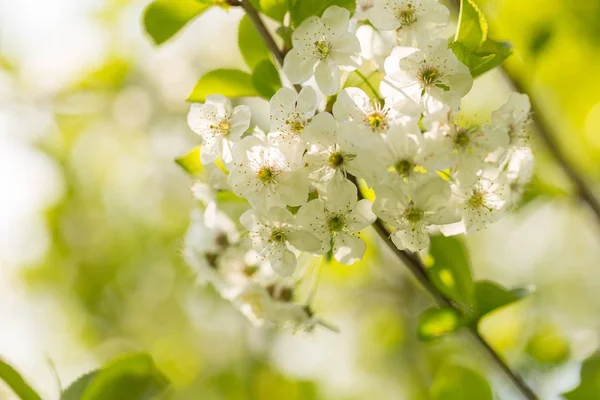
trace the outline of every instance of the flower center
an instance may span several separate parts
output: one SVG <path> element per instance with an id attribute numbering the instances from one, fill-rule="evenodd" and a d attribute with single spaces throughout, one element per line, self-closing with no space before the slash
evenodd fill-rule
<path id="1" fill-rule="evenodd" d="M 263 166 L 258 170 L 257 175 L 258 180 L 264 184 L 271 184 L 275 182 L 276 172 L 272 168 L 267 166 Z"/>
<path id="2" fill-rule="evenodd" d="M 468 203 L 471 208 L 478 208 L 485 207 L 485 200 L 484 193 L 479 191 L 474 191 L 470 198 L 469 197 Z"/>
<path id="3" fill-rule="evenodd" d="M 408 177 L 414 169 L 415 165 L 409 160 L 399 160 L 394 166 L 395 171 L 401 176 L 406 177 Z"/>
<path id="4" fill-rule="evenodd" d="M 424 86 L 431 85 L 435 85 L 438 81 L 441 76 L 441 75 L 438 69 L 434 67 L 426 66 L 428 67 L 423 68 L 419 73 L 419 78 L 422 83 Z"/>
<path id="5" fill-rule="evenodd" d="M 470 139 L 469 134 L 467 130 L 463 128 L 459 129 L 454 138 L 454 143 L 456 147 L 460 149 L 464 149 L 469 145 L 470 141 Z"/>
<path id="6" fill-rule="evenodd" d="M 285 243 L 286 239 L 286 233 L 284 230 L 278 229 L 274 229 L 271 233 L 269 240 L 269 243 L 276 243 L 280 244 Z"/>
<path id="7" fill-rule="evenodd" d="M 255 265 L 247 265 L 243 268 L 242 272 L 245 276 L 250 277 L 251 277 L 256 274 L 259 270 L 259 267 Z"/>
<path id="8" fill-rule="evenodd" d="M 266 287 L 268 293 L 272 299 L 279 301 L 286 302 L 291 302 L 293 298 L 293 288 L 286 286 L 280 286 L 273 284 Z"/>
<path id="9" fill-rule="evenodd" d="M 302 121 L 296 120 L 292 120 L 294 121 L 286 121 L 286 123 L 290 128 L 292 131 L 298 134 L 302 133 L 304 129 L 305 125 Z"/>
<path id="10" fill-rule="evenodd" d="M 367 122 L 371 127 L 371 128 L 374 133 L 378 133 L 386 131 L 388 127 L 386 115 L 383 111 L 375 111 L 367 116 Z"/>
<path id="11" fill-rule="evenodd" d="M 417 18 L 416 12 L 413 8 L 412 4 L 409 4 L 407 9 L 403 10 L 401 10 L 398 14 L 398 19 L 400 20 L 401 24 L 401 29 L 402 27 L 403 26 L 407 26 L 411 25 L 416 22 Z"/>
<path id="12" fill-rule="evenodd" d="M 342 152 L 332 152 L 329 157 L 328 162 L 331 167 L 336 168 L 340 166 L 344 163 L 344 156 Z"/>
<path id="13" fill-rule="evenodd" d="M 224 120 L 220 121 L 217 125 L 211 125 L 210 128 L 216 131 L 218 131 L 217 133 L 219 134 L 226 135 L 229 133 L 231 126 L 228 120 Z"/>
<path id="14" fill-rule="evenodd" d="M 330 217 L 327 222 L 327 225 L 331 233 L 332 232 L 340 232 L 345 226 L 345 218 L 341 215 L 337 215 Z"/>
<path id="15" fill-rule="evenodd" d="M 404 212 L 404 218 L 412 224 L 413 224 L 417 223 L 422 220 L 424 216 L 424 212 L 422 210 L 412 207 L 411 207 Z"/>
<path id="16" fill-rule="evenodd" d="M 217 247 L 221 248 L 225 248 L 229 246 L 229 242 L 227 234 L 223 232 L 221 232 L 216 236 L 215 241 Z"/>
<path id="17" fill-rule="evenodd" d="M 320 60 L 327 58 L 331 51 L 331 44 L 329 43 L 325 40 L 319 40 L 314 43 L 316 50 L 318 56 Z"/>

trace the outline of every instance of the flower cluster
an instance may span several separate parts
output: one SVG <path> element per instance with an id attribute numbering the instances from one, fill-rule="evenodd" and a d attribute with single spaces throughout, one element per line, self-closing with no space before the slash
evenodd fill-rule
<path id="1" fill-rule="evenodd" d="M 185 256 L 201 281 L 207 281 L 257 324 L 268 321 L 308 328 L 322 322 L 315 318 L 310 306 L 298 300 L 301 279 L 314 270 L 316 257 L 351 265 L 363 257 L 367 245 L 359 233 L 379 218 L 389 227 L 392 242 L 400 249 L 418 253 L 428 248 L 430 233 L 453 235 L 480 230 L 516 204 L 532 173 L 533 158 L 526 142 L 530 106 L 527 96 L 512 93 L 505 105 L 493 112 L 488 123 L 472 123 L 460 113 L 461 98 L 469 92 L 473 82 L 469 69 L 456 58 L 445 40 L 437 36 L 448 21 L 449 11 L 434 0 L 360 0 L 353 20 L 347 10 L 333 5 L 319 17 L 309 17 L 293 32 L 291 49 L 285 58 L 283 72 L 292 83 L 305 84 L 300 91 L 282 87 L 269 102 L 270 124 L 266 133 L 251 124 L 251 112 L 247 106 L 232 107 L 230 100 L 220 95 L 209 96 L 204 104 L 193 104 L 187 119 L 192 130 L 202 137 L 201 159 L 207 178 L 195 185 L 195 192 L 205 208 L 195 213 L 185 242 Z M 351 72 L 370 63 L 382 77 L 378 90 L 366 79 L 361 87 L 342 87 Z M 374 202 L 361 198 L 357 181 L 374 190 Z M 228 202 L 221 195 L 230 192 Z"/>

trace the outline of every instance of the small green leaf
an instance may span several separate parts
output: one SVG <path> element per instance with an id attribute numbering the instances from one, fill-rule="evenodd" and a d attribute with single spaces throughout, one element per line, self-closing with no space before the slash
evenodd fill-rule
<path id="1" fill-rule="evenodd" d="M 489 384 L 483 375 L 471 369 L 460 365 L 446 364 L 438 370 L 430 389 L 432 400 L 493 400 L 493 393 Z"/>
<path id="2" fill-rule="evenodd" d="M 344 87 L 357 87 L 363 90 L 370 97 L 376 99 L 381 98 L 378 89 L 384 76 L 384 73 L 378 70 L 377 66 L 372 64 L 369 66 L 365 65 L 361 66 L 360 70 L 356 70 L 351 73 L 346 81 Z"/>
<path id="3" fill-rule="evenodd" d="M 270 60 L 267 59 L 260 62 L 256 67 L 252 75 L 252 82 L 254 87 L 261 96 L 267 100 L 271 98 L 282 86 L 278 71 L 277 70 Z"/>
<path id="4" fill-rule="evenodd" d="M 474 78 L 486 72 L 499 65 L 512 54 L 510 44 L 503 42 L 498 42 L 488 39 L 481 48 L 481 49 L 474 51 L 459 42 L 452 42 L 449 46 L 457 58 L 470 69 L 471 74 Z"/>
<path id="5" fill-rule="evenodd" d="M 289 0 L 251 0 L 251 2 L 257 10 L 258 10 L 269 17 L 277 21 L 282 22 L 289 8 Z"/>
<path id="6" fill-rule="evenodd" d="M 0 379 L 4 381 L 17 396 L 22 400 L 41 400 L 41 398 L 12 366 L 0 359 Z"/>
<path id="7" fill-rule="evenodd" d="M 498 284 L 490 281 L 478 281 L 475 285 L 475 293 L 477 308 L 476 314 L 474 319 L 478 320 L 492 311 L 503 307 L 519 300 L 523 297 L 515 291 L 510 291 Z"/>
<path id="8" fill-rule="evenodd" d="M 597 399 L 600 392 L 600 353 L 596 353 L 584 362 L 581 369 L 581 381 L 579 386 L 575 389 L 562 395 L 568 400 L 588 400 Z"/>
<path id="9" fill-rule="evenodd" d="M 306 19 L 311 16 L 322 16 L 323 12 L 328 8 L 335 5 L 349 10 L 352 15 L 356 7 L 356 0 L 301 0 L 296 2 L 290 12 L 291 18 L 292 26 L 297 27 Z"/>
<path id="10" fill-rule="evenodd" d="M 455 331 L 461 326 L 461 319 L 459 314 L 452 308 L 431 308 L 420 314 L 418 322 L 417 335 L 420 340 L 433 340 Z"/>
<path id="11" fill-rule="evenodd" d="M 251 20 L 246 14 L 240 21 L 238 32 L 238 45 L 243 58 L 250 69 L 254 70 L 257 64 L 263 60 L 269 58 L 269 54 L 267 48 Z"/>
<path id="12" fill-rule="evenodd" d="M 147 5 L 144 11 L 143 20 L 144 27 L 146 31 L 151 37 L 156 45 L 160 45 L 169 39 L 182 29 L 187 23 L 204 12 L 214 4 L 214 1 L 202 0 L 156 0 Z"/>
<path id="13" fill-rule="evenodd" d="M 194 177 L 200 177 L 204 172 L 204 168 L 202 164 L 200 158 L 200 153 L 202 147 L 198 146 L 186 154 L 176 159 L 174 161 L 190 175 Z"/>
<path id="14" fill-rule="evenodd" d="M 434 262 L 428 267 L 428 273 L 435 285 L 447 296 L 459 303 L 467 314 L 474 312 L 475 298 L 475 287 L 472 276 L 470 262 L 467 255 L 467 251 L 461 240 L 455 237 L 432 236 L 429 254 Z"/>
<path id="15" fill-rule="evenodd" d="M 156 367 L 151 357 L 145 354 L 133 354 L 121 358 L 111 362 L 97 372 L 85 388 L 80 400 L 148 400 L 155 399 L 159 396 L 163 395 L 169 388 L 169 382 L 164 376 Z"/>
<path id="16" fill-rule="evenodd" d="M 457 30 L 455 37 L 455 41 L 460 43 L 472 50 L 477 50 L 486 41 L 488 29 L 487 23 L 483 14 L 473 0 L 461 0 L 460 5 L 460 11 Z"/>
<path id="17" fill-rule="evenodd" d="M 83 375 L 74 381 L 67 389 L 63 391 L 61 395 L 60 400 L 81 400 L 82 396 L 90 382 L 95 378 L 99 371 L 93 371 Z"/>
<path id="18" fill-rule="evenodd" d="M 257 96 L 258 94 L 252 83 L 252 79 L 251 75 L 242 71 L 229 69 L 217 69 L 209 72 L 201 77 L 187 100 L 190 102 L 204 102 L 207 96 L 218 93 L 230 98 L 241 97 L 246 97 Z"/>

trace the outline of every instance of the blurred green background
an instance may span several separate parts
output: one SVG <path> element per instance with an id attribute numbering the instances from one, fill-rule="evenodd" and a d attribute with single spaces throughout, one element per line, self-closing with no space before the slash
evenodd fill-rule
<path id="1" fill-rule="evenodd" d="M 324 270 L 315 306 L 320 316 L 342 328 L 338 335 L 322 329 L 309 334 L 266 328 L 257 330 L 209 288 L 199 288 L 179 256 L 192 204 L 188 178 L 173 161 L 200 141 L 187 127 L 185 99 L 202 73 L 219 67 L 246 68 L 236 46 L 240 10 L 211 9 L 163 47 L 154 48 L 139 23 L 146 1 L 112 0 L 0 0 L 0 355 L 23 373 L 44 398 L 58 399 L 59 388 L 122 352 L 147 351 L 176 388 L 176 399 L 409 399 L 430 399 L 430 387 L 447 364 L 459 360 L 491 379 L 498 398 L 518 399 L 509 384 L 465 334 L 430 343 L 419 342 L 415 335 L 416 315 L 433 303 L 386 250 L 372 246 L 367 258 L 352 267 L 333 265 Z M 476 278 L 534 290 L 526 299 L 492 314 L 483 323 L 483 333 L 506 358 L 529 379 L 544 399 L 555 399 L 578 384 L 581 362 L 597 349 L 600 330 L 600 226 L 586 207 L 578 202 L 569 183 L 541 143 L 534 139 L 537 168 L 528 203 L 490 228 L 467 239 Z M 480 0 L 495 38 L 513 42 L 515 53 L 506 64 L 534 97 L 565 154 L 597 190 L 600 175 L 600 0 Z M 504 102 L 510 88 L 498 70 L 479 78 L 465 102 L 467 112 L 484 116 Z M 246 100 L 256 111 L 258 125 L 267 122 L 266 101 Z M 12 399 L 9 390 L 0 386 L 0 399 Z"/>

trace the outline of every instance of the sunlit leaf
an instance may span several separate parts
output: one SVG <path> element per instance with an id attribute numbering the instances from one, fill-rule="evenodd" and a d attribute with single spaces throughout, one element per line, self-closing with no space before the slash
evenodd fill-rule
<path id="1" fill-rule="evenodd" d="M 460 5 L 460 11 L 457 30 L 455 37 L 455 41 L 460 43 L 472 50 L 477 50 L 486 41 L 487 37 L 488 26 L 483 14 L 473 0 L 461 0 Z"/>
<path id="2" fill-rule="evenodd" d="M 82 397 L 84 392 L 91 381 L 95 378 L 99 371 L 93 371 L 83 375 L 70 384 L 68 388 L 61 394 L 60 400 L 80 400 Z"/>
<path id="3" fill-rule="evenodd" d="M 258 64 L 254 70 L 252 76 L 252 82 L 255 88 L 260 95 L 267 100 L 271 98 L 282 86 L 278 71 L 269 59 L 265 59 Z"/>
<path id="4" fill-rule="evenodd" d="M 476 309 L 476 313 L 473 319 L 477 320 L 494 310 L 501 308 L 519 300 L 524 296 L 516 291 L 510 291 L 495 282 L 487 281 L 478 281 L 475 285 Z"/>
<path id="5" fill-rule="evenodd" d="M 385 74 L 379 70 L 376 63 L 372 62 L 373 63 L 364 63 L 359 70 L 351 72 L 343 87 L 357 87 L 361 89 L 372 98 L 379 98 L 380 96 L 378 88 Z"/>
<path id="6" fill-rule="evenodd" d="M 201 148 L 198 146 L 186 154 L 182 156 L 175 159 L 175 162 L 181 167 L 190 175 L 194 177 L 198 177 L 202 175 L 204 171 L 204 168 L 201 162 L 200 158 L 200 154 Z"/>
<path id="7" fill-rule="evenodd" d="M 81 400 L 152 400 L 164 394 L 169 389 L 169 382 L 164 376 L 156 367 L 152 359 L 148 355 L 142 354 L 132 354 L 111 362 L 95 373 L 82 391 Z"/>
<path id="8" fill-rule="evenodd" d="M 190 21 L 201 14 L 213 5 L 215 1 L 203 0 L 156 0 L 147 5 L 144 11 L 143 22 L 145 30 L 151 37 L 156 45 L 160 45 L 169 39 L 183 28 Z"/>
<path id="9" fill-rule="evenodd" d="M 356 0 L 300 0 L 296 1 L 291 11 L 291 17 L 292 25 L 295 27 L 299 26 L 305 19 L 311 16 L 322 16 L 323 12 L 328 8 L 335 5 L 347 9 L 352 13 L 353 13 L 356 7 Z"/>
<path id="10" fill-rule="evenodd" d="M 431 264 L 429 265 L 428 272 L 433 282 L 444 294 L 457 302 L 464 307 L 464 311 L 468 313 L 472 312 L 475 304 L 475 286 L 472 278 L 470 262 L 468 257 L 466 248 L 460 239 L 455 237 L 432 236 L 429 255 L 431 256 Z"/>
<path id="11" fill-rule="evenodd" d="M 0 379 L 5 382 L 16 395 L 22 400 L 41 400 L 41 398 L 31 387 L 17 371 L 10 365 L 4 361 L 0 359 Z"/>
<path id="12" fill-rule="evenodd" d="M 229 69 L 217 69 L 209 72 L 201 77 L 187 100 L 190 102 L 204 102 L 207 96 L 214 94 L 220 94 L 229 98 L 257 96 L 258 94 L 253 84 L 251 75 L 242 71 Z"/>
<path id="13" fill-rule="evenodd" d="M 598 394 L 600 393 L 600 353 L 596 353 L 583 363 L 581 371 L 581 381 L 579 386 L 575 389 L 562 395 L 568 400 L 590 400 L 598 398 Z"/>
<path id="14" fill-rule="evenodd" d="M 438 370 L 430 389 L 432 400 L 493 400 L 493 393 L 489 384 L 483 375 L 476 371 L 460 365 L 446 364 Z"/>
<path id="15" fill-rule="evenodd" d="M 419 316 L 417 332 L 418 338 L 422 340 L 432 340 L 453 332 L 461 326 L 461 321 L 460 316 L 453 308 L 433 308 L 425 311 Z"/>
<path id="16" fill-rule="evenodd" d="M 261 61 L 269 58 L 269 54 L 267 48 L 251 20 L 246 14 L 240 21 L 238 32 L 238 45 L 241 53 L 248 67 L 253 70 Z"/>
<path id="17" fill-rule="evenodd" d="M 477 50 L 473 50 L 459 42 L 452 42 L 449 46 L 457 58 L 470 69 L 471 75 L 475 78 L 499 65 L 512 54 L 511 45 L 505 42 L 498 42 L 488 39 L 481 48 Z"/>
<path id="18" fill-rule="evenodd" d="M 251 2 L 257 10 L 270 17 L 280 22 L 282 22 L 286 13 L 287 13 L 290 1 L 288 0 L 251 0 Z"/>

